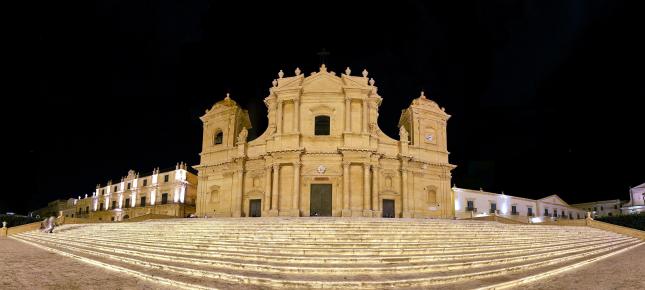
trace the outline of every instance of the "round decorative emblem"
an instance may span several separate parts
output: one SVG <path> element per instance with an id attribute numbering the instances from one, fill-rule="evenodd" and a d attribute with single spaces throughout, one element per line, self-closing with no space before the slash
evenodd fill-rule
<path id="1" fill-rule="evenodd" d="M 324 174 L 326 170 L 326 167 L 324 165 L 320 165 L 316 168 L 318 169 L 316 170 L 318 174 Z"/>

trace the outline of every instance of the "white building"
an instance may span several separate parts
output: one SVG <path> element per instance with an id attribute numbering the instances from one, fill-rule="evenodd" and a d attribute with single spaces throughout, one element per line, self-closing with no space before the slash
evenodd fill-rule
<path id="1" fill-rule="evenodd" d="M 488 192 L 481 190 L 472 190 L 453 187 L 455 199 L 455 216 L 459 218 L 475 217 L 495 214 L 499 216 L 522 221 L 541 222 L 547 219 L 551 220 L 560 219 L 582 219 L 586 217 L 586 211 L 572 206 L 568 204 L 556 195 L 551 195 L 541 199 L 536 200 L 508 195 Z"/>
<path id="2" fill-rule="evenodd" d="M 621 209 L 623 214 L 634 214 L 641 213 L 645 212 L 645 183 L 641 184 L 641 185 L 634 187 L 630 189 L 630 201 L 624 205 Z"/>

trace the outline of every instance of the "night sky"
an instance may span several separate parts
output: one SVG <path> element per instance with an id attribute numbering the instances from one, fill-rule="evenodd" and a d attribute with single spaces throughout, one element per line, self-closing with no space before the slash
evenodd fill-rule
<path id="1" fill-rule="evenodd" d="M 11 182 L 17 189 L 0 195 L 0 212 L 11 211 L 24 214 L 55 199 L 91 194 L 96 184 L 119 179 L 131 168 L 144 173 L 156 167 L 172 167 L 180 161 L 198 165 L 201 146 L 201 123 L 198 117 L 228 93 L 250 112 L 253 127 L 248 134 L 251 139 L 265 131 L 267 124 L 263 101 L 280 68 L 289 76 L 298 65 L 307 76 L 322 63 L 317 52 L 324 48 L 331 53 L 325 62 L 330 70 L 341 73 L 348 65 L 356 75 L 366 67 L 383 97 L 378 123 L 385 133 L 396 138 L 399 114 L 423 90 L 452 116 L 448 123 L 448 143 L 451 163 L 458 166 L 453 172 L 454 185 L 531 198 L 557 194 L 570 203 L 628 197 L 628 188 L 645 182 L 645 148 L 641 135 L 645 135 L 645 55 L 643 10 L 618 1 L 485 1 L 468 3 L 395 1 L 390 4 L 320 1 L 305 7 L 305 1 L 272 3 L 185 1 L 98 1 L 94 3 L 48 2 L 35 11 L 34 28 L 27 37 L 31 44 L 29 88 L 35 93 L 18 100 L 25 110 L 22 119 L 9 123 L 17 140 L 6 154 L 15 159 Z"/>

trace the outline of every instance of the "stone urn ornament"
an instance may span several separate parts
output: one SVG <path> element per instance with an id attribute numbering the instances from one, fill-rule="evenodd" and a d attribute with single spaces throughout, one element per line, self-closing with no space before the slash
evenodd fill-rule
<path id="1" fill-rule="evenodd" d="M 5 228 L 6 228 L 7 222 L 5 221 L 2 222 L 2 227 Z"/>

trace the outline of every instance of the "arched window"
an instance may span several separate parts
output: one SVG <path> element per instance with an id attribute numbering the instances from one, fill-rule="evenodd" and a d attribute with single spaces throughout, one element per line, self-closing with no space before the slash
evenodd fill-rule
<path id="1" fill-rule="evenodd" d="M 330 135 L 330 117 L 325 115 L 315 116 L 315 135 Z"/>
<path id="2" fill-rule="evenodd" d="M 218 130 L 215 135 L 214 138 L 214 143 L 215 145 L 222 144 L 223 142 L 223 132 Z"/>

